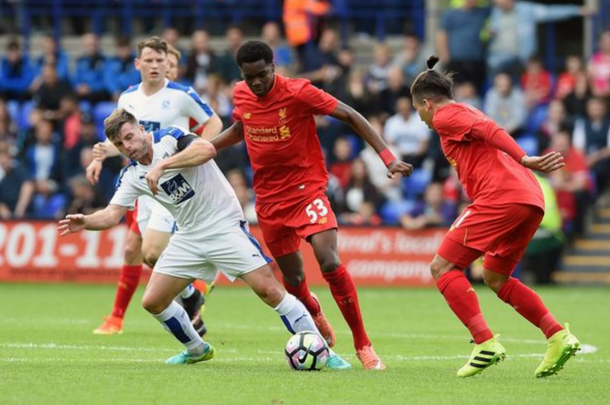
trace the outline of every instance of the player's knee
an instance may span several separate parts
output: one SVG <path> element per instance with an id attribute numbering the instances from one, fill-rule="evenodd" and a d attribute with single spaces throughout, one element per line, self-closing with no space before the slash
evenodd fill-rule
<path id="1" fill-rule="evenodd" d="M 444 266 L 440 263 L 434 260 L 433 260 L 430 265 L 430 270 L 431 274 L 434 279 L 434 280 L 438 280 L 442 275 L 445 271 Z"/>
<path id="2" fill-rule="evenodd" d="M 152 314 L 158 314 L 162 312 L 165 308 L 160 300 L 155 299 L 154 297 L 147 294 L 146 293 L 142 299 L 142 307 L 148 312 Z"/>
<path id="3" fill-rule="evenodd" d="M 125 247 L 124 254 L 124 259 L 127 264 L 137 264 L 141 263 L 142 258 L 141 245 L 136 243 L 127 243 Z"/>
<path id="4" fill-rule="evenodd" d="M 502 275 L 486 270 L 483 273 L 483 280 L 486 285 L 495 292 L 497 293 L 502 287 L 506 282 L 508 278 Z"/>
<path id="5" fill-rule="evenodd" d="M 148 251 L 143 252 L 143 261 L 151 268 L 153 268 L 158 260 L 160 254 L 161 253 L 153 250 L 150 250 Z"/>
<path id="6" fill-rule="evenodd" d="M 329 252 L 328 254 L 322 255 L 319 259 L 319 264 L 322 272 L 327 273 L 333 271 L 341 265 L 338 255 L 334 254 L 334 252 Z"/>
<path id="7" fill-rule="evenodd" d="M 255 291 L 259 297 L 263 301 L 270 306 L 274 307 L 278 305 L 282 300 L 285 292 L 278 282 L 276 285 L 275 283 L 272 285 L 266 285 L 262 286 Z"/>

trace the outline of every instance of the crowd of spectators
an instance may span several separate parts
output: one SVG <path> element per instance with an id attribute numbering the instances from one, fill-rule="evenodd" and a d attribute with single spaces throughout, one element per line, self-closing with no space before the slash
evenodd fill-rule
<path id="1" fill-rule="evenodd" d="M 259 35 L 274 48 L 277 74 L 306 78 L 363 114 L 384 138 L 395 154 L 416 168 L 411 178 L 387 179 L 385 168 L 374 151 L 346 126 L 325 116 L 316 120 L 330 175 L 328 194 L 341 223 L 361 225 L 393 224 L 412 230 L 435 226 L 448 226 L 469 200 L 443 155 L 437 135 L 427 128 L 413 110 L 409 87 L 418 72 L 423 70 L 430 49 L 439 54 L 445 68 L 456 71 L 455 99 L 481 109 L 505 128 L 530 155 L 556 149 L 566 157 L 566 167 L 544 179 L 554 190 L 556 201 L 551 214 L 560 218 L 559 233 L 572 236 L 584 233 L 586 211 L 609 186 L 610 172 L 610 29 L 600 34 L 595 52 L 586 58 L 571 54 L 560 72 L 548 71 L 537 54 L 535 38 L 531 36 L 537 22 L 588 14 L 586 10 L 571 6 L 534 6 L 514 0 L 496 0 L 492 8 L 481 8 L 475 0 L 464 0 L 443 15 L 438 35 L 423 44 L 415 34 L 403 35 L 399 50 L 384 43 L 375 46 L 370 64 L 355 63 L 359 58 L 355 50 L 340 42 L 338 31 L 328 28 L 319 33 L 318 41 L 299 49 L 288 45 L 277 22 L 266 23 Z M 134 47 L 129 38 L 117 38 L 114 55 L 104 54 L 94 33 L 82 35 L 81 56 L 71 61 L 52 36 L 43 36 L 37 56 L 24 54 L 18 38 L 8 40 L 0 69 L 0 218 L 57 218 L 69 212 L 91 212 L 106 205 L 115 189 L 113 180 L 124 163 L 121 158 L 107 159 L 99 186 L 88 184 L 83 172 L 91 160 L 92 145 L 103 139 L 101 123 L 123 90 L 140 81 L 134 66 Z M 233 84 L 241 78 L 233 56 L 245 37 L 238 25 L 226 28 L 224 52 L 213 51 L 208 31 L 198 30 L 190 33 L 190 46 L 181 48 L 187 42 L 174 27 L 163 30 L 162 36 L 182 51 L 179 82 L 192 86 L 222 119 L 226 128 L 231 122 Z M 219 154 L 216 160 L 233 185 L 250 221 L 256 222 L 250 170 L 243 145 L 237 145 Z"/>

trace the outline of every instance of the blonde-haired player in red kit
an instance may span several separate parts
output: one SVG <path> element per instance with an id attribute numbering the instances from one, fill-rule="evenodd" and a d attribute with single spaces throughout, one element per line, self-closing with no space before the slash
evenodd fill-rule
<path id="1" fill-rule="evenodd" d="M 478 258 L 484 256 L 483 279 L 499 298 L 511 306 L 522 316 L 540 329 L 548 340 L 546 355 L 535 373 L 535 377 L 545 377 L 557 373 L 581 345 L 566 327 L 558 323 L 537 294 L 511 275 L 543 218 L 545 205 L 541 187 L 529 169 L 544 172 L 551 172 L 564 166 L 562 155 L 553 151 L 541 157 L 527 155 L 506 131 L 477 109 L 453 100 L 453 75 L 432 70 L 439 58 L 433 56 L 428 59 L 428 70 L 418 75 L 411 88 L 414 105 L 422 120 L 439 134 L 443 151 L 447 159 L 455 169 L 472 202 L 456 220 L 443 240 L 431 265 L 431 271 L 438 288 L 453 311 L 471 333 L 475 346 L 468 361 L 456 374 L 460 377 L 468 377 L 479 373 L 489 366 L 505 358 L 505 350 L 489 328 L 481 312 L 476 293 L 462 271 Z"/>
<path id="2" fill-rule="evenodd" d="M 301 239 L 308 241 L 312 246 L 323 275 L 340 310 L 352 332 L 357 356 L 365 369 L 385 369 L 384 365 L 373 349 L 363 323 L 356 289 L 350 274 L 340 260 L 337 251 L 337 222 L 325 193 L 328 177 L 320 144 L 316 132 L 314 115 L 329 115 L 348 124 L 377 151 L 388 169 L 388 176 L 411 174 L 412 166 L 396 159 L 383 140 L 360 114 L 327 93 L 314 87 L 309 80 L 286 78 L 275 73 L 272 49 L 263 41 L 247 41 L 238 50 L 236 59 L 244 81 L 237 83 L 234 90 L 234 124 L 211 142 L 220 149 L 244 140 L 254 173 L 253 184 L 256 197 L 256 211 L 265 242 L 282 272 L 286 289 L 301 300 L 315 319 L 319 330 L 332 347 L 335 341 L 333 330 L 323 315 L 319 302 L 307 287 L 300 248 Z"/>

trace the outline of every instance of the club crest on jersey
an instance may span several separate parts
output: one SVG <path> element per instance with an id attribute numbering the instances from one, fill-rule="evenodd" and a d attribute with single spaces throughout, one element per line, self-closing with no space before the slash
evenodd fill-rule
<path id="1" fill-rule="evenodd" d="M 250 119 L 251 117 L 251 113 L 247 112 L 244 114 L 244 119 Z"/>
<path id="2" fill-rule="evenodd" d="M 162 103 L 162 109 L 166 110 L 170 108 L 170 100 L 163 100 Z"/>
<path id="3" fill-rule="evenodd" d="M 282 120 L 286 119 L 286 114 L 287 116 L 286 110 L 288 109 L 284 108 L 281 108 L 278 113 L 280 118 L 280 120 Z"/>
<path id="4" fill-rule="evenodd" d="M 174 204 L 178 205 L 191 198 L 195 195 L 195 193 L 192 187 L 181 174 L 178 174 L 166 182 L 160 184 L 162 189 L 165 191 Z"/>

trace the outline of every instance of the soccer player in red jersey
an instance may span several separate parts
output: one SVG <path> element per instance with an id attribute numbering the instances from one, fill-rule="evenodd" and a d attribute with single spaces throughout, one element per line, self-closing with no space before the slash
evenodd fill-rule
<path id="1" fill-rule="evenodd" d="M 337 221 L 325 194 L 328 176 L 314 121 L 314 115 L 329 115 L 348 124 L 378 152 L 388 169 L 388 176 L 392 177 L 398 173 L 404 176 L 411 174 L 412 166 L 396 159 L 383 140 L 359 113 L 328 94 L 312 86 L 309 80 L 285 78 L 275 73 L 272 49 L 263 41 L 248 41 L 241 46 L 237 53 L 237 62 L 244 80 L 236 84 L 234 90 L 234 124 L 211 141 L 218 150 L 245 140 L 254 173 L 254 186 L 258 219 L 266 243 L 282 272 L 285 285 L 288 291 L 299 298 L 314 317 L 319 330 L 332 347 L 335 340 L 334 334 L 323 314 L 318 300 L 307 287 L 300 248 L 301 237 L 311 244 L 325 279 L 329 284 L 331 292 L 352 332 L 357 355 L 366 370 L 386 368 L 373 349 L 364 327 L 355 286 L 350 274 L 340 261 L 337 251 Z"/>
<path id="2" fill-rule="evenodd" d="M 506 131 L 481 112 L 470 106 L 455 102 L 452 95 L 452 75 L 440 73 L 432 70 L 439 58 L 433 56 L 428 59 L 428 70 L 418 75 L 411 88 L 414 106 L 425 123 L 439 134 L 444 154 L 457 173 L 473 203 L 458 217 L 444 238 L 430 267 L 438 288 L 455 314 L 469 330 L 475 343 L 470 360 L 456 373 L 460 377 L 468 377 L 476 374 L 505 358 L 505 350 L 489 328 L 481 312 L 476 293 L 462 271 L 476 259 L 484 255 L 483 279 L 501 300 L 512 306 L 520 315 L 542 330 L 548 341 L 545 357 L 535 373 L 536 377 L 545 377 L 557 373 L 565 363 L 580 347 L 579 341 L 568 330 L 558 323 L 537 294 L 511 275 L 540 223 L 544 213 L 544 201 L 541 188 L 529 169 L 548 173 L 564 166 L 562 155 L 553 151 L 541 157 L 527 155 Z"/>

